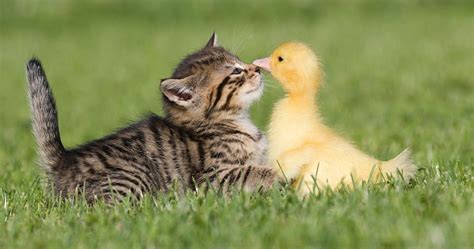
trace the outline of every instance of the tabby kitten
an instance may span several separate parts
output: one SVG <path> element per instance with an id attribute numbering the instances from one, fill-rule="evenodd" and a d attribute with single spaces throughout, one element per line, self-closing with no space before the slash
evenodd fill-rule
<path id="1" fill-rule="evenodd" d="M 181 189 L 195 189 L 203 185 L 226 193 L 234 187 L 249 191 L 266 190 L 274 183 L 276 176 L 272 169 L 264 166 L 266 141 L 263 135 L 250 121 L 248 111 L 250 104 L 262 95 L 263 84 L 259 69 L 255 66 L 246 64 L 217 44 L 216 34 L 213 34 L 206 47 L 186 57 L 176 68 L 171 78 L 162 80 L 161 85 L 166 116 L 164 118 L 151 114 L 146 118 L 103 138 L 93 141 L 74 149 L 65 149 L 60 138 L 55 102 L 44 72 L 40 63 L 37 59 L 30 60 L 27 65 L 28 91 L 32 113 L 34 135 L 39 146 L 39 152 L 42 164 L 56 193 L 64 197 L 79 193 L 83 194 L 90 203 L 99 198 L 109 202 L 123 199 L 126 195 L 139 199 L 146 193 L 166 192 L 175 185 Z"/>

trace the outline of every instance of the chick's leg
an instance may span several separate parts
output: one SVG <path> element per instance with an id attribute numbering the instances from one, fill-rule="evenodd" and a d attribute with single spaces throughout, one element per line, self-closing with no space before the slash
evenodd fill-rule
<path id="1" fill-rule="evenodd" d="M 291 180 L 295 178 L 299 175 L 301 170 L 304 165 L 307 165 L 314 161 L 314 156 L 316 153 L 314 146 L 310 145 L 305 145 L 300 147 L 287 151 L 283 153 L 278 157 L 277 162 L 280 168 L 278 171 L 280 175 L 284 176 L 287 180 Z"/>

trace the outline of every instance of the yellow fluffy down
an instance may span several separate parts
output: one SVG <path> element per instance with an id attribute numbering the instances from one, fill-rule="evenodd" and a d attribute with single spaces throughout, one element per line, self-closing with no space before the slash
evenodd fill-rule
<path id="1" fill-rule="evenodd" d="M 318 59 L 309 47 L 301 43 L 292 42 L 283 44 L 273 52 L 269 59 L 271 73 L 281 84 L 288 94 L 275 105 L 271 118 L 268 135 L 269 141 L 269 161 L 283 175 L 289 180 L 296 181 L 299 193 L 304 196 L 320 188 L 329 187 L 334 189 L 342 184 L 352 185 L 354 181 L 358 182 L 365 181 L 377 182 L 384 178 L 380 175 L 390 175 L 408 180 L 416 174 L 416 166 L 412 163 L 409 149 L 405 150 L 392 160 L 382 161 L 375 159 L 359 150 L 350 142 L 339 136 L 328 127 L 324 125 L 320 117 L 315 99 L 319 87 L 321 83 L 321 73 Z"/>

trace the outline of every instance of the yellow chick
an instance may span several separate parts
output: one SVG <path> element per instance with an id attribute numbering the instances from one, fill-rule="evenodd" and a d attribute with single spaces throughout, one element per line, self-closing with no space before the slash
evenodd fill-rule
<path id="1" fill-rule="evenodd" d="M 333 189 L 341 184 L 352 185 L 354 180 L 357 182 L 369 180 L 373 182 L 382 180 L 381 174 L 397 177 L 401 174 L 406 181 L 416 174 L 416 166 L 412 163 L 410 150 L 406 149 L 393 159 L 388 161 L 382 161 L 375 159 L 359 150 L 350 142 L 339 136 L 328 127 L 324 125 L 320 116 L 315 98 L 322 81 L 322 73 L 318 59 L 311 49 L 303 43 L 291 42 L 282 45 L 275 50 L 270 57 L 253 61 L 254 64 L 270 72 L 281 84 L 286 92 L 286 96 L 275 105 L 271 118 L 268 137 L 269 143 L 269 159 L 271 164 L 277 167 L 282 177 L 296 182 L 300 195 L 305 196 L 321 187 L 329 187 Z"/>

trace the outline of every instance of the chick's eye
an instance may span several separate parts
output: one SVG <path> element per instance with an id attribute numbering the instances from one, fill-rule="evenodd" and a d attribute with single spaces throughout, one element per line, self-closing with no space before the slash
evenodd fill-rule
<path id="1" fill-rule="evenodd" d="M 242 73 L 243 69 L 242 68 L 238 68 L 236 67 L 232 72 L 231 74 L 238 74 Z"/>
<path id="2" fill-rule="evenodd" d="M 279 63 L 280 62 L 284 61 L 283 57 L 279 56 L 278 59 Z"/>

